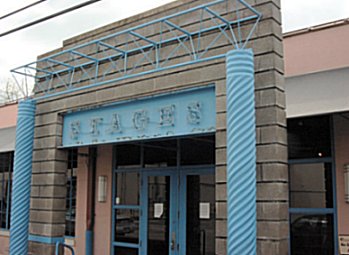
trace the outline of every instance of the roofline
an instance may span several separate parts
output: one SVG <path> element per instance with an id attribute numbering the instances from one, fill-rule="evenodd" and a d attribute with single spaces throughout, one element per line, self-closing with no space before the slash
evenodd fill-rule
<path id="1" fill-rule="evenodd" d="M 7 106 L 16 105 L 18 104 L 20 99 L 16 99 L 18 100 L 5 101 L 4 103 L 0 103 L 0 108 L 7 107 Z"/>
<path id="2" fill-rule="evenodd" d="M 342 19 L 325 23 L 313 26 L 306 28 L 296 30 L 284 33 L 283 32 L 283 37 L 285 38 L 299 35 L 303 34 L 317 31 L 326 29 L 340 26 L 347 25 L 349 24 L 349 18 L 344 18 L 346 19 Z"/>

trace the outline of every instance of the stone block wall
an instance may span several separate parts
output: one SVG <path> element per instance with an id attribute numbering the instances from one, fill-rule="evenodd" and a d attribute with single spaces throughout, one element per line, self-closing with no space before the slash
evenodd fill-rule
<path id="1" fill-rule="evenodd" d="M 61 144 L 63 119 L 62 114 L 68 111 L 74 110 L 167 92 L 177 91 L 187 88 L 215 84 L 217 113 L 216 118 L 216 217 L 216 255 L 226 255 L 226 107 L 226 80 L 225 58 L 223 58 L 122 80 L 95 88 L 91 88 L 61 96 L 38 101 L 36 114 L 31 206 L 30 234 L 44 237 L 48 240 L 64 235 L 65 210 L 66 152 L 58 148 Z M 248 46 L 253 48 L 255 55 L 255 77 L 257 152 L 257 183 L 258 255 L 286 255 L 288 247 L 288 183 L 285 103 L 283 72 L 283 54 L 280 9 L 280 0 L 248 0 L 249 3 L 262 13 L 263 17 Z M 56 52 L 93 39 L 106 35 L 210 1 L 196 0 L 180 0 L 159 8 L 101 28 L 65 41 L 63 47 Z M 31 254 L 53 254 L 53 245 L 41 243 L 31 242 L 30 247 Z M 224 40 L 208 54 L 224 53 L 234 48 Z M 249 24 L 242 28 L 242 33 L 246 35 Z M 77 86 L 88 85 L 87 80 Z M 188 18 L 185 22 L 193 22 Z M 42 93 L 38 89 L 37 96 Z"/>

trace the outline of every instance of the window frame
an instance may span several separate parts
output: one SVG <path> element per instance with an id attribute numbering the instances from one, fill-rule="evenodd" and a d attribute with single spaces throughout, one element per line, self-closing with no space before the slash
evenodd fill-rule
<path id="1" fill-rule="evenodd" d="M 289 254 L 293 254 L 291 252 L 291 215 L 296 214 L 303 214 L 308 215 L 312 214 L 325 215 L 332 215 L 333 219 L 333 242 L 334 254 L 337 255 L 338 253 L 338 229 L 337 206 L 337 196 L 336 175 L 335 152 L 334 139 L 333 116 L 328 114 L 329 135 L 330 143 L 331 149 L 330 147 L 331 156 L 329 157 L 306 158 L 288 159 L 288 172 L 290 176 L 290 165 L 303 164 L 323 163 L 323 164 L 327 163 L 331 164 L 332 186 L 332 194 L 333 204 L 332 208 L 293 208 L 289 206 L 289 242 Z M 289 203 L 291 200 L 290 191 L 289 193 Z M 290 181 L 289 183 L 289 190 L 290 188 Z M 300 118 L 306 118 L 305 116 Z"/>

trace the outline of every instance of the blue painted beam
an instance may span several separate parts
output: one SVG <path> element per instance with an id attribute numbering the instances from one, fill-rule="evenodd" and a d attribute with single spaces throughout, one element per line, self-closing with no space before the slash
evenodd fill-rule
<path id="1" fill-rule="evenodd" d="M 256 255 L 256 189 L 256 136 L 255 113 L 254 88 L 254 60 L 252 50 L 248 49 L 231 50 L 227 54 L 226 62 L 227 74 L 227 168 L 227 194 L 228 222 L 227 231 L 228 235 L 227 250 L 228 255 Z"/>
<path id="2" fill-rule="evenodd" d="M 31 184 L 32 164 L 33 143 L 34 135 L 35 112 L 36 106 L 35 101 L 27 99 L 28 100 L 21 101 L 18 106 L 18 114 L 16 132 L 16 141 L 14 162 L 13 183 L 12 192 L 11 215 L 10 242 L 10 255 L 20 255 L 28 254 L 28 229 L 29 223 L 30 201 Z"/>

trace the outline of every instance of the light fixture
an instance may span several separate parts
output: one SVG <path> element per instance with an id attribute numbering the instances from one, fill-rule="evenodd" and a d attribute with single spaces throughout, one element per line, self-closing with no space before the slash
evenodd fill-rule
<path id="1" fill-rule="evenodd" d="M 344 172 L 345 188 L 345 200 L 348 204 L 349 202 L 349 163 L 344 165 Z"/>
<path id="2" fill-rule="evenodd" d="M 98 179 L 98 202 L 106 202 L 107 196 L 107 176 L 99 176 Z"/>

